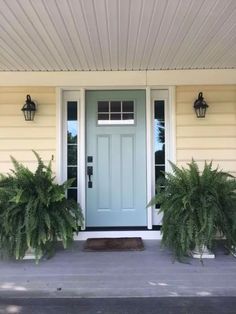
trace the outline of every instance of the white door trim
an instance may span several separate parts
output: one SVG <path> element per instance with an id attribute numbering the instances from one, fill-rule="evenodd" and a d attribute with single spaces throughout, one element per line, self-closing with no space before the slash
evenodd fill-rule
<path id="1" fill-rule="evenodd" d="M 80 115 L 79 120 L 80 118 L 79 135 L 79 174 L 80 172 L 79 179 L 79 198 L 84 217 L 84 224 L 83 229 L 85 228 L 86 224 L 86 143 L 86 136 L 85 115 L 85 89 L 81 87 L 80 92 Z"/>
<path id="2" fill-rule="evenodd" d="M 168 88 L 169 92 L 169 135 L 168 139 L 169 143 L 169 160 L 176 164 L 176 87 L 174 86 L 172 86 Z M 171 171 L 171 169 L 168 170 Z"/>
<path id="3" fill-rule="evenodd" d="M 150 87 L 147 87 L 146 90 L 146 149 L 147 151 L 146 156 L 147 180 L 146 184 L 147 194 L 146 192 L 147 198 L 147 203 L 149 202 L 152 196 L 152 173 L 153 169 L 152 164 L 153 160 L 152 155 L 153 155 L 152 134 L 152 129 L 153 131 L 152 124 L 152 116 L 151 95 L 151 91 Z M 147 207 L 147 227 L 149 230 L 152 229 L 152 224 L 153 226 L 152 219 L 152 209 L 151 207 Z"/>
<path id="4" fill-rule="evenodd" d="M 65 148 L 63 147 L 65 140 L 63 133 L 65 122 L 63 115 L 63 93 L 67 91 L 76 91 L 80 93 L 79 102 L 79 132 L 80 137 L 79 144 L 79 173 L 84 174 L 83 176 L 79 175 L 79 186 L 80 186 L 78 198 L 82 208 L 85 219 L 86 217 L 86 159 L 85 136 L 85 91 L 93 89 L 96 90 L 102 89 L 106 90 L 119 89 L 141 89 L 146 90 L 146 138 L 147 160 L 146 164 L 147 170 L 147 204 L 153 195 L 155 187 L 153 176 L 153 151 L 153 103 L 153 92 L 156 91 L 164 90 L 168 91 L 168 97 L 167 101 L 168 107 L 168 118 L 167 116 L 168 125 L 167 140 L 169 144 L 168 146 L 167 159 L 176 162 L 176 133 L 175 100 L 175 86 L 118 86 L 114 87 L 108 86 L 99 87 L 87 86 L 85 87 L 56 87 L 56 113 L 57 133 L 56 156 L 56 172 L 57 182 L 62 183 L 65 179 L 65 172 L 63 163 L 65 159 Z M 147 208 L 147 228 L 152 230 L 153 220 L 153 212 L 152 208 Z M 123 231 L 123 235 L 128 233 L 128 231 Z M 167 165 L 167 170 L 170 170 Z"/>
<path id="5" fill-rule="evenodd" d="M 102 238 L 107 237 L 111 238 L 128 237 L 140 237 L 144 240 L 159 240 L 163 237 L 161 237 L 161 232 L 156 230 L 137 230 L 133 231 L 83 231 L 74 237 L 74 240 L 83 241 L 87 240 L 89 238 Z"/>
<path id="6" fill-rule="evenodd" d="M 62 99 L 62 91 L 64 91 L 60 88 L 56 88 L 56 177 L 57 181 L 59 184 L 62 183 L 63 179 L 62 178 L 62 158 L 63 152 L 62 133 L 63 126 L 62 109 L 63 104 Z"/>

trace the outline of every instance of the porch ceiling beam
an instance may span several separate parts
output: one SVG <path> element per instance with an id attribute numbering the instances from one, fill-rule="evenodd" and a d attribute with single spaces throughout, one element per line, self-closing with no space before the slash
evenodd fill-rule
<path id="1" fill-rule="evenodd" d="M 60 87 L 73 86 L 88 87 L 92 88 L 107 87 L 133 87 L 158 86 L 183 85 L 193 85 L 228 84 L 236 84 L 236 69 L 220 69 L 218 70 L 181 70 L 159 71 L 99 71 L 93 72 L 89 71 L 79 72 L 2 72 L 0 78 L 0 86 L 62 86 Z"/>

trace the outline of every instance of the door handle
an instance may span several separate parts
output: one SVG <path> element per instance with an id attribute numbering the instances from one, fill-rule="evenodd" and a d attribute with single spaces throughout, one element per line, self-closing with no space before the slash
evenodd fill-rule
<path id="1" fill-rule="evenodd" d="M 88 188 L 92 188 L 92 184 L 91 177 L 93 174 L 93 167 L 91 166 L 87 166 L 87 170 L 88 180 Z"/>

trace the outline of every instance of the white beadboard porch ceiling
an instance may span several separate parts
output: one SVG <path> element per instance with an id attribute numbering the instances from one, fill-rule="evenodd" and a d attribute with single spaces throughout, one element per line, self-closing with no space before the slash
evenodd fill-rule
<path id="1" fill-rule="evenodd" d="M 236 68 L 236 0 L 0 0 L 0 71 L 86 71 L 109 70 L 151 70 L 196 69 L 219 69 Z"/>

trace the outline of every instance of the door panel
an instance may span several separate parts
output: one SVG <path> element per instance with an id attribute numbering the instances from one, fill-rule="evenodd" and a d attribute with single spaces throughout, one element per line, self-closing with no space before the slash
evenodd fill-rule
<path id="1" fill-rule="evenodd" d="M 137 226 L 146 226 L 146 147 L 145 91 L 135 90 L 123 91 L 88 91 L 86 94 L 86 112 L 87 156 L 93 156 L 93 161 L 87 164 L 93 167 L 92 183 L 92 187 L 87 186 L 87 206 L 86 223 L 88 227 Z"/>
<path id="2" fill-rule="evenodd" d="M 133 135 L 128 135 L 124 136 L 121 136 L 121 192 L 122 190 L 121 199 L 121 206 L 122 210 L 129 209 L 134 209 L 134 188 L 135 184 L 134 179 L 134 158 L 135 154 L 134 149 L 134 141 L 135 139 Z"/>
<path id="3" fill-rule="evenodd" d="M 111 167 L 110 160 L 110 136 L 100 136 L 100 134 L 97 138 L 97 150 L 96 154 L 97 162 L 97 190 L 98 210 L 108 210 L 111 208 L 110 197 L 111 192 L 110 187 L 110 183 L 109 185 L 111 175 L 110 172 Z"/>

